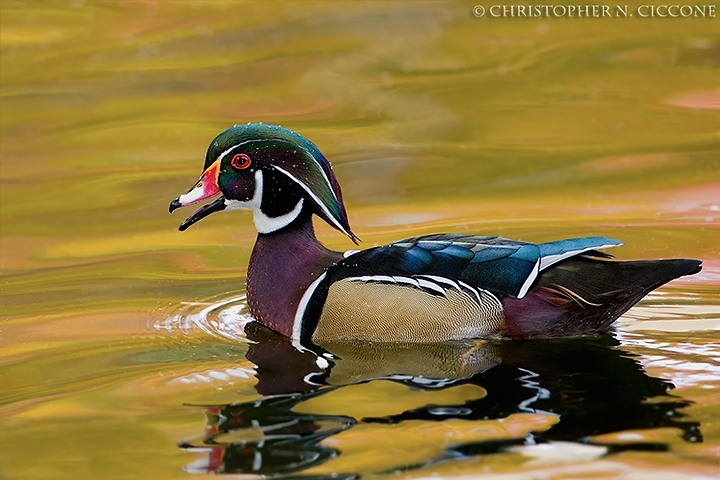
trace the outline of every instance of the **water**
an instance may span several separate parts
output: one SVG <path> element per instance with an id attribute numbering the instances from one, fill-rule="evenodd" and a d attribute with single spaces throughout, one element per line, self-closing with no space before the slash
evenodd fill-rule
<path id="1" fill-rule="evenodd" d="M 465 478 L 470 475 L 606 476 L 717 478 L 720 443 L 720 301 L 720 183 L 718 98 L 720 47 L 716 19 L 474 19 L 471 2 L 349 2 L 245 3 L 179 2 L 4 2 L 1 6 L 1 220 L 2 322 L 0 326 L 0 478 L 184 478 L 214 473 L 421 478 L 436 475 Z M 167 214 L 167 203 L 190 186 L 200 172 L 208 141 L 229 125 L 250 121 L 284 124 L 313 140 L 332 161 L 344 191 L 351 223 L 365 247 L 412 235 L 442 231 L 500 235 L 536 242 L 572 236 L 604 234 L 627 242 L 615 252 L 620 259 L 686 257 L 703 259 L 704 271 L 661 288 L 619 320 L 613 336 L 521 343 L 464 342 L 427 346 L 334 345 L 331 352 L 297 352 L 288 342 L 250 322 L 244 301 L 244 275 L 255 234 L 249 212 L 216 214 L 181 234 L 176 229 L 182 218 Z M 328 246 L 342 251 L 353 246 L 333 229 L 317 223 L 318 234 Z"/>

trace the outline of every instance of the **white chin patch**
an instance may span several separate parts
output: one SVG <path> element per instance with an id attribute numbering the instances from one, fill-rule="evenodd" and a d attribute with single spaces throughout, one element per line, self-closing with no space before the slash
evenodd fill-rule
<path id="1" fill-rule="evenodd" d="M 293 210 L 283 215 L 276 217 L 270 217 L 266 215 L 258 208 L 253 208 L 254 222 L 259 233 L 270 233 L 285 227 L 297 218 L 302 210 L 304 199 L 301 198 Z"/>
<path id="2" fill-rule="evenodd" d="M 258 232 L 264 234 L 271 233 L 287 226 L 298 217 L 302 210 L 305 199 L 301 198 L 293 209 L 288 213 L 275 217 L 269 217 L 261 210 L 263 186 L 263 173 L 260 169 L 255 172 L 255 181 L 256 187 L 252 198 L 247 201 L 229 200 L 225 199 L 226 210 L 249 209 L 253 210 L 254 222 Z"/>

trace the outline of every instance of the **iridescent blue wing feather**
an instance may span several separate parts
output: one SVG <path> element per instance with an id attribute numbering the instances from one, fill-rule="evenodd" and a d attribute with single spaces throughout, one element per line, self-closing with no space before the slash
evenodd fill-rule
<path id="1" fill-rule="evenodd" d="M 496 237 L 449 234 L 439 234 L 411 238 L 355 253 L 337 264 L 330 269 L 327 281 L 332 282 L 348 277 L 403 276 L 431 275 L 460 281 L 492 292 L 500 296 L 523 297 L 534 281 L 540 271 L 564 259 L 593 250 L 621 245 L 617 240 L 601 237 L 578 238 L 545 243 L 539 245 Z"/>
<path id="2" fill-rule="evenodd" d="M 615 239 L 603 237 L 586 237 L 582 238 L 578 238 L 562 240 L 547 243 L 539 244 L 541 258 L 540 269 L 541 271 L 558 262 L 567 258 L 590 251 L 619 246 L 623 244 L 621 241 Z M 604 253 L 603 256 L 611 256 Z"/>
<path id="3" fill-rule="evenodd" d="M 355 253 L 331 268 L 329 281 L 336 281 L 348 277 L 380 275 L 391 276 L 405 276 L 428 275 L 457 280 L 505 296 L 522 296 L 539 269 L 540 250 L 537 245 L 509 240 L 497 237 L 484 237 L 465 235 L 430 235 L 402 240 L 385 246 L 378 247 Z"/>

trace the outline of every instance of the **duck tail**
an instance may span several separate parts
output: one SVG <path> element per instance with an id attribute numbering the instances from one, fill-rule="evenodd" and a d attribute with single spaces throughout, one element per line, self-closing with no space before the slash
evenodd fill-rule
<path id="1" fill-rule="evenodd" d="M 523 299 L 509 298 L 504 299 L 505 335 L 511 338 L 532 338 L 600 334 L 609 330 L 613 322 L 650 292 L 662 285 L 678 277 L 695 274 L 701 270 L 701 261 L 685 259 L 634 261 L 616 261 L 591 254 L 569 258 L 541 272 L 536 283 Z"/>

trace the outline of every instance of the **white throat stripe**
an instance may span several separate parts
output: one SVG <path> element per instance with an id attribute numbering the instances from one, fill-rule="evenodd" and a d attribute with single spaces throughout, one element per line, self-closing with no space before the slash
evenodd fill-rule
<path id="1" fill-rule="evenodd" d="M 247 201 L 229 200 L 225 200 L 226 209 L 231 210 L 247 208 L 252 210 L 255 225 L 258 232 L 264 234 L 270 233 L 278 230 L 288 225 L 298 217 L 302 210 L 304 202 L 302 197 L 292 210 L 285 214 L 275 217 L 270 217 L 263 212 L 261 208 L 262 203 L 263 187 L 264 179 L 262 170 L 255 171 L 255 190 L 252 198 Z"/>

